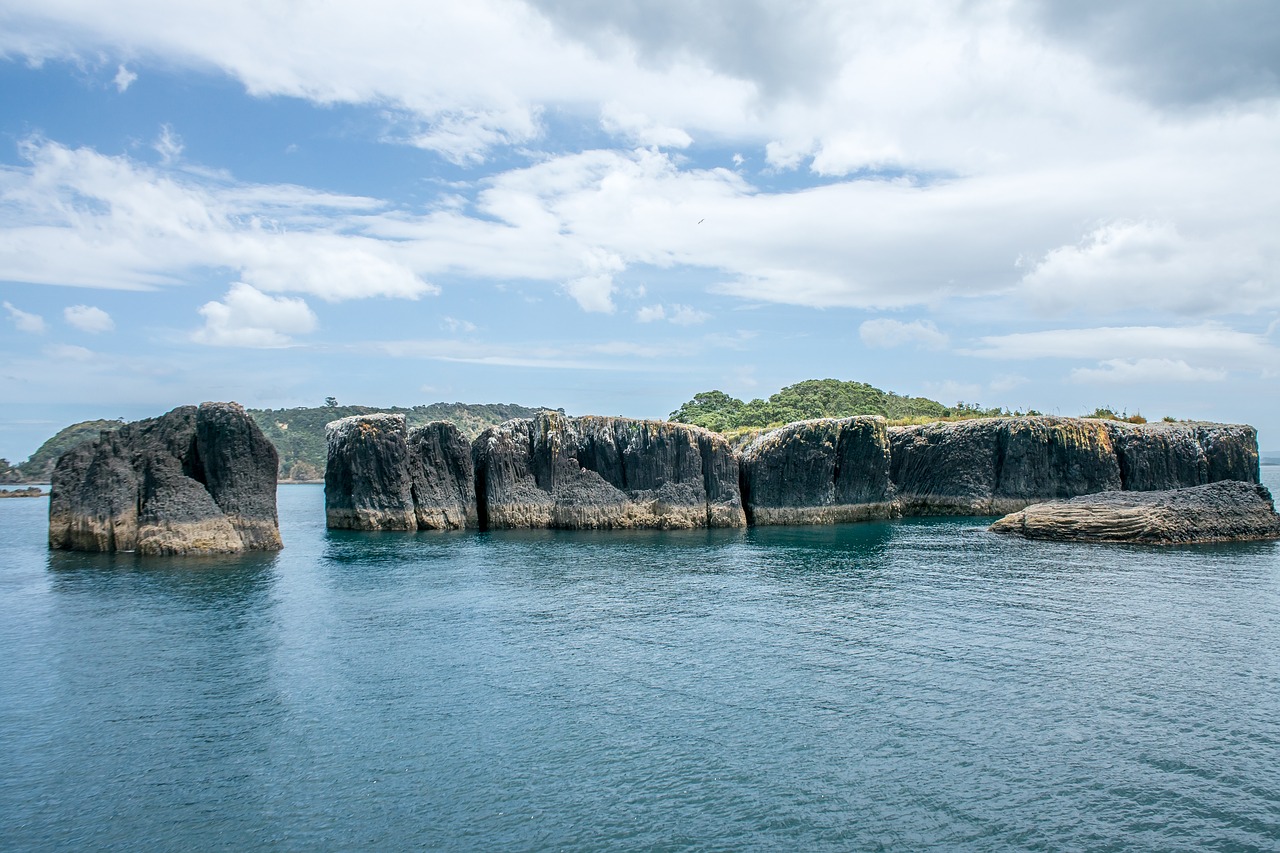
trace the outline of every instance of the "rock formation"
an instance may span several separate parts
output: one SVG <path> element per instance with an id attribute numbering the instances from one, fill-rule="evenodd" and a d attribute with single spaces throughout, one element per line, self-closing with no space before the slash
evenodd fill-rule
<path id="1" fill-rule="evenodd" d="M 446 422 L 434 422 L 409 432 L 402 414 L 371 414 L 348 417 L 327 425 L 328 457 L 325 476 L 326 522 L 330 529 L 382 530 L 457 529 L 476 526 L 477 520 L 470 447 L 456 427 Z"/>
<path id="2" fill-rule="evenodd" d="M 726 440 L 717 434 L 682 424 L 603 417 L 572 418 L 546 411 L 531 419 L 514 420 L 482 432 L 472 446 L 481 525 L 486 528 L 561 528 L 565 529 L 741 527 L 746 523 L 738 488 L 738 462 Z"/>
<path id="3" fill-rule="evenodd" d="M 178 408 L 160 417 L 132 423 L 73 448 L 59 458 L 51 478 L 49 544 L 56 549 L 91 551 L 129 551 L 157 555 L 235 553 L 247 550 L 278 550 L 281 546 L 275 503 L 277 453 L 238 403 L 206 403 Z"/>
<path id="4" fill-rule="evenodd" d="M 741 453 L 742 489 L 750 523 L 760 525 L 789 524 L 827 524 L 893 517 L 900 514 L 890 477 L 890 447 L 884 419 L 875 415 L 836 419 L 818 419 L 791 424 L 758 437 Z"/>
<path id="5" fill-rule="evenodd" d="M 1048 417 L 986 419 L 890 428 L 892 476 L 905 515 L 988 515 L 1006 512 L 1043 500 L 1121 488 L 1119 466 L 1106 423 L 1097 420 Z"/>
<path id="6" fill-rule="evenodd" d="M 1259 471 L 1256 431 L 1250 426 L 1186 422 L 1133 425 L 1120 422 L 1106 422 L 1116 451 L 1123 489 L 1133 491 L 1163 490 L 1200 485 L 1225 480 L 1259 482 Z"/>
<path id="7" fill-rule="evenodd" d="M 990 527 L 993 532 L 1019 535 L 1032 539 L 1087 542 L 1124 542 L 1144 544 L 1176 544 L 1273 539 L 1280 538 L 1280 517 L 1275 513 L 1271 492 L 1254 482 L 1221 481 L 1210 484 L 1180 489 L 1138 492 L 1110 491 L 1066 500 L 1034 504 L 1002 518 Z"/>

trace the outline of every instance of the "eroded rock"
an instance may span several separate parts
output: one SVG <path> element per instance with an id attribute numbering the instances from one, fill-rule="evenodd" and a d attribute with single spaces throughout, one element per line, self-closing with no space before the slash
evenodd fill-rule
<path id="1" fill-rule="evenodd" d="M 248 550 L 278 550 L 281 546 L 275 500 L 277 456 L 275 449 L 237 403 L 208 403 L 178 408 L 158 418 L 131 423 L 70 450 L 57 461 L 51 480 L 49 543 L 55 549 L 94 551 L 128 551 L 166 555 L 232 553 Z"/>
<path id="2" fill-rule="evenodd" d="M 546 411 L 535 418 L 516 420 L 485 430 L 472 445 L 481 526 L 488 528 L 557 528 L 566 529 L 739 527 L 746 524 L 738 488 L 738 461 L 723 436 L 683 424 L 604 417 L 572 418 Z"/>
<path id="3" fill-rule="evenodd" d="M 751 523 L 761 525 L 794 524 L 828 524 L 894 517 L 900 513 L 890 478 L 890 451 L 884 418 L 865 416 L 840 419 L 820 419 L 794 423 L 761 435 L 744 450 L 741 459 L 744 500 Z"/>
<path id="4" fill-rule="evenodd" d="M 327 424 L 328 458 L 325 475 L 326 523 L 330 529 L 376 530 L 403 530 L 460 529 L 478 525 L 469 445 L 454 424 L 437 421 L 409 431 L 403 414 L 369 414 L 349 417 Z"/>
<path id="5" fill-rule="evenodd" d="M 1182 544 L 1211 542 L 1280 539 L 1280 517 L 1275 512 L 1271 493 L 1260 484 L 1236 481 L 1221 481 L 1210 484 L 1180 489 L 1152 491 L 1113 491 L 1032 505 L 1005 516 L 991 526 L 992 532 L 1019 535 L 1030 539 L 1087 542 L 1123 542 L 1143 544 Z"/>

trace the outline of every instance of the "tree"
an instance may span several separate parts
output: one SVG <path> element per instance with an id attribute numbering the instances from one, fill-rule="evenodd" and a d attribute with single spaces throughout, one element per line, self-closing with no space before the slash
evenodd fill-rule
<path id="1" fill-rule="evenodd" d="M 329 396 L 325 398 L 324 407 L 335 408 L 338 406 L 338 402 L 336 398 L 337 397 Z"/>

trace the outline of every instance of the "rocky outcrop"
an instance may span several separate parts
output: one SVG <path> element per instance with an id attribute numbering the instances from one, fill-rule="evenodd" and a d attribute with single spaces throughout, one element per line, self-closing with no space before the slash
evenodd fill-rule
<path id="1" fill-rule="evenodd" d="M 1122 542 L 1142 544 L 1173 544 L 1280 539 L 1280 517 L 1275 512 L 1271 494 L 1265 487 L 1251 482 L 1221 481 L 1211 484 L 1181 489 L 1138 492 L 1112 491 L 1065 500 L 1034 504 L 1002 518 L 990 527 L 993 532 L 1020 535 L 1031 539 L 1085 542 Z"/>
<path id="2" fill-rule="evenodd" d="M 472 446 L 481 526 L 487 528 L 557 528 L 568 529 L 741 527 L 746 523 L 738 488 L 738 461 L 723 436 L 682 424 L 603 417 L 572 418 L 546 411 L 531 419 L 514 420 L 482 432 Z"/>
<path id="3" fill-rule="evenodd" d="M 444 530 L 478 526 L 470 447 L 455 425 L 437 421 L 409 431 L 403 414 L 364 414 L 346 418 L 327 424 L 328 458 L 325 476 L 326 522 L 330 529 L 377 530 Z"/>
<path id="4" fill-rule="evenodd" d="M 1165 490 L 1199 485 L 1226 480 L 1259 482 L 1259 465 L 1256 431 L 1251 426 L 1187 422 L 1134 425 L 1120 422 L 1106 422 L 1116 451 L 1123 489 L 1133 491 Z"/>
<path id="5" fill-rule="evenodd" d="M 155 555 L 235 553 L 247 550 L 278 550 L 281 546 L 275 504 L 277 453 L 238 403 L 206 403 L 178 408 L 160 417 L 128 424 L 70 450 L 59 458 L 51 478 L 49 541 L 51 548 L 87 551 L 131 551 Z"/>
<path id="6" fill-rule="evenodd" d="M 826 524 L 890 518 L 900 514 L 890 476 L 890 447 L 884 418 L 867 416 L 838 419 L 820 419 L 795 423 L 761 435 L 744 450 L 741 458 L 743 499 L 752 525 L 800 524 Z"/>
<path id="7" fill-rule="evenodd" d="M 893 478 L 904 515 L 993 515 L 1011 511 L 1038 501 L 1121 488 L 1120 467 L 1106 422 L 1088 419 L 1045 417 L 1024 417 L 975 420 L 893 428 L 889 429 Z"/>

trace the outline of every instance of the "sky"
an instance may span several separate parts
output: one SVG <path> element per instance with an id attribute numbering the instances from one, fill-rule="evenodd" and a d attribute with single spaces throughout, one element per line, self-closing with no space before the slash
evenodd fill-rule
<path id="1" fill-rule="evenodd" d="M 514 402 L 588 414 L 664 417 L 697 392 L 718 389 L 747 400 L 811 377 L 859 380 L 898 393 L 1073 416 L 1106 407 L 1135 414 L 1254 423 L 1265 451 L 1280 442 L 1280 3 L 1176 0 L 940 0 L 931 3 L 734 0 L 517 0 L 321 2 L 0 0 L 0 456 L 19 462 L 61 426 L 87 418 L 142 418 L 202 400 L 234 400 L 251 407 L 450 402 Z"/>

